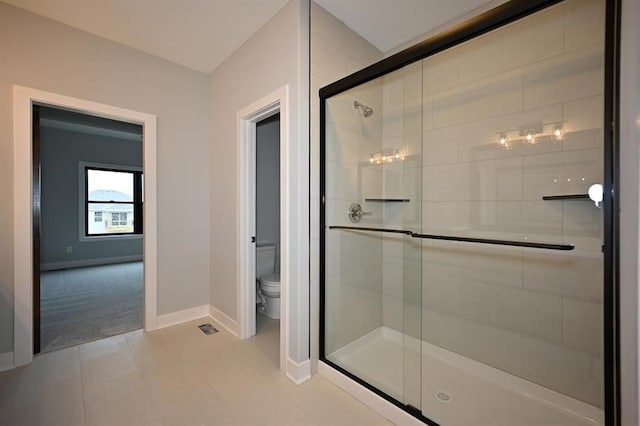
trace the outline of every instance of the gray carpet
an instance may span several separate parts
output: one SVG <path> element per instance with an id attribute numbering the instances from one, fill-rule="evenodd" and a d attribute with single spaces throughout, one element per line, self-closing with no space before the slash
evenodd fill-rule
<path id="1" fill-rule="evenodd" d="M 43 272 L 41 276 L 41 352 L 47 352 L 142 328 L 143 324 L 143 262 L 128 263 Z"/>

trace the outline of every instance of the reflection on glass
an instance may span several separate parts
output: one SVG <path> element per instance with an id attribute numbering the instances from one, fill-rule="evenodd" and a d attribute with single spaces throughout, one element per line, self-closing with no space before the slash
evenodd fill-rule
<path id="1" fill-rule="evenodd" d="M 325 108 L 325 211 L 325 358 L 440 424 L 579 425 L 603 424 L 603 298 L 602 212 L 586 196 L 589 187 L 603 180 L 603 91 L 604 1 L 600 0 L 565 1 L 486 34 L 326 99 Z M 330 56 L 356 57 L 354 39 L 346 26 L 315 6 L 312 10 L 312 72 L 321 78 L 345 71 L 326 59 Z M 407 230 L 419 233 L 575 245 L 575 250 L 562 252 L 537 249 L 415 239 L 405 235 L 330 229 L 332 225 L 349 226 L 347 207 L 355 201 L 372 214 L 363 217 L 358 226 Z"/>

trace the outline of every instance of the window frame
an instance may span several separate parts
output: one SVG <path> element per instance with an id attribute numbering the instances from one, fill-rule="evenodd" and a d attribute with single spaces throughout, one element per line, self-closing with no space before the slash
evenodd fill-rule
<path id="1" fill-rule="evenodd" d="M 143 214 L 143 168 L 134 166 L 96 163 L 83 162 L 79 162 L 79 241 L 82 242 L 102 240 L 123 239 L 141 239 L 144 233 Z M 89 200 L 88 185 L 88 170 L 97 170 L 129 173 L 133 174 L 133 201 L 114 201 L 106 202 Z M 124 204 L 133 206 L 133 218 L 134 230 L 131 232 L 88 234 L 90 217 L 89 210 L 90 204 Z"/>

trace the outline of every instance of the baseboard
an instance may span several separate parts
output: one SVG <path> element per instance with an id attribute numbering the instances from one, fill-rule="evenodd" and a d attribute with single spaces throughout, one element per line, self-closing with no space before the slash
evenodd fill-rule
<path id="1" fill-rule="evenodd" d="M 209 305 L 203 305 L 178 311 L 167 314 L 157 316 L 157 329 L 164 328 L 180 324 L 182 323 L 209 316 Z"/>
<path id="2" fill-rule="evenodd" d="M 287 377 L 297 385 L 298 385 L 310 379 L 311 377 L 311 363 L 309 359 L 301 363 L 297 363 L 290 358 L 287 357 L 286 364 L 286 373 Z"/>
<path id="3" fill-rule="evenodd" d="M 351 395 L 394 424 L 401 425 L 419 425 L 424 426 L 424 423 L 368 389 L 321 361 L 318 361 L 318 373 L 325 378 Z"/>
<path id="4" fill-rule="evenodd" d="M 42 263 L 40 267 L 41 271 L 48 271 L 55 270 L 76 268 L 101 265 L 124 263 L 144 260 L 142 255 L 132 255 L 128 256 L 111 257 L 91 259 L 55 262 Z"/>
<path id="5" fill-rule="evenodd" d="M 238 323 L 218 309 L 213 306 L 209 305 L 209 310 L 208 314 L 218 325 L 225 329 L 234 336 L 236 337 L 239 335 L 238 330 Z"/>
<path id="6" fill-rule="evenodd" d="M 12 352 L 6 352 L 8 353 L 4 353 L 0 354 L 0 372 L 14 368 L 14 353 Z"/>

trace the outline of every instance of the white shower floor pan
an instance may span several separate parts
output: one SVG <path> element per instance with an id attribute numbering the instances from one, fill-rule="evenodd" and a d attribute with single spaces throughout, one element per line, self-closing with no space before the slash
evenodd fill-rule
<path id="1" fill-rule="evenodd" d="M 601 409 L 502 371 L 422 341 L 422 389 L 420 389 L 419 371 L 407 372 L 408 382 L 405 389 L 408 395 L 421 395 L 421 410 L 424 415 L 444 426 L 473 425 L 545 426 L 604 425 L 604 415 Z M 389 328 L 381 327 L 328 355 L 328 359 L 399 400 L 403 394 L 403 370 L 404 360 L 411 362 L 412 357 L 418 357 L 419 341 Z M 449 398 L 446 402 L 441 400 L 445 393 Z M 403 354 L 403 342 L 408 352 Z"/>

